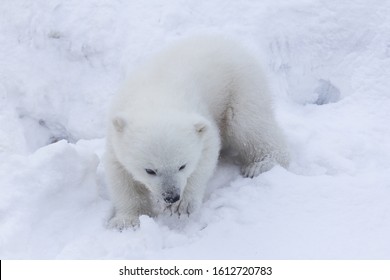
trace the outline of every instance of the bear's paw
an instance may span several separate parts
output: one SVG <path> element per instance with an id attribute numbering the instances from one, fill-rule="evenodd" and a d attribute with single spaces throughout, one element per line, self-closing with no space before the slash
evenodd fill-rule
<path id="1" fill-rule="evenodd" d="M 264 172 L 269 171 L 275 164 L 275 162 L 271 159 L 267 157 L 266 158 L 260 161 L 256 161 L 246 165 L 242 166 L 241 171 L 242 175 L 245 177 L 253 178 Z"/>
<path id="2" fill-rule="evenodd" d="M 139 219 L 138 217 L 134 217 L 122 216 L 119 215 L 115 216 L 108 221 L 107 228 L 112 229 L 116 229 L 120 231 L 122 231 L 128 228 L 135 228 L 139 227 L 140 223 Z"/>

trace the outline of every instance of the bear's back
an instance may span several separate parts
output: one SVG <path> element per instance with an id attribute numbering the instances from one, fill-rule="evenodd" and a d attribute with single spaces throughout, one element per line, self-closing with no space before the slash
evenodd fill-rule
<path id="1" fill-rule="evenodd" d="M 211 114 L 218 122 L 233 99 L 237 98 L 236 94 L 242 94 L 242 85 L 247 85 L 247 81 L 255 80 L 254 76 L 261 78 L 263 76 L 259 72 L 259 65 L 252 55 L 232 40 L 216 36 L 199 36 L 186 40 L 180 41 L 158 54 L 145 64 L 133 72 L 127 84 L 117 98 L 117 107 L 123 107 L 127 112 L 130 106 L 133 110 L 150 110 L 153 114 L 158 111 L 165 112 L 176 110 L 193 112 L 203 114 Z"/>

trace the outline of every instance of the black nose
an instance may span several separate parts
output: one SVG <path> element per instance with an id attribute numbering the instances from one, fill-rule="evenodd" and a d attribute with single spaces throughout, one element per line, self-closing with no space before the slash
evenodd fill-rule
<path id="1" fill-rule="evenodd" d="M 166 191 L 168 192 L 163 193 L 163 197 L 165 202 L 171 204 L 172 204 L 178 201 L 179 199 L 180 201 L 180 195 L 171 191 Z"/>

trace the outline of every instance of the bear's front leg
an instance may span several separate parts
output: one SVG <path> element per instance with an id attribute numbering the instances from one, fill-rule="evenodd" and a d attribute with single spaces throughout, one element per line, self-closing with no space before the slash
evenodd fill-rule
<path id="1" fill-rule="evenodd" d="M 219 134 L 218 130 L 210 127 L 205 131 L 205 135 L 203 135 L 205 143 L 204 144 L 205 148 L 201 158 L 195 171 L 188 179 L 187 184 L 183 192 L 181 200 L 176 204 L 171 206 L 172 212 L 177 213 L 179 216 L 184 215 L 190 215 L 199 209 L 203 201 L 205 191 L 207 184 L 215 169 L 217 164 L 220 146 Z"/>
<path id="2" fill-rule="evenodd" d="M 216 166 L 218 153 L 216 153 L 214 148 L 213 152 L 206 154 L 201 161 L 197 169 L 188 180 L 181 199 L 176 205 L 173 205 L 172 211 L 180 216 L 182 215 L 186 215 L 188 216 L 196 211 L 200 208 L 203 201 L 205 191 L 208 182 Z"/>
<path id="3" fill-rule="evenodd" d="M 188 216 L 193 213 L 199 209 L 202 203 L 203 197 L 204 192 L 200 186 L 196 192 L 191 186 L 187 185 L 186 189 L 184 191 L 182 198 L 177 204 L 173 206 L 173 212 L 177 214 L 179 217 L 183 215 L 187 215 Z"/>
<path id="4" fill-rule="evenodd" d="M 108 221 L 108 223 L 107 227 L 110 229 L 116 229 L 120 231 L 124 230 L 124 229 L 133 227 L 134 228 L 138 227 L 140 223 L 139 219 L 137 216 L 129 215 L 130 214 L 125 212 L 119 213 L 121 212 L 115 212 L 114 216 Z"/>
<path id="5" fill-rule="evenodd" d="M 108 155 L 105 160 L 107 179 L 109 193 L 114 207 L 114 213 L 107 225 L 110 228 L 121 230 L 131 227 L 138 227 L 140 223 L 139 216 L 143 214 L 151 215 L 150 211 L 148 211 L 149 207 L 149 200 L 147 191 L 133 180 L 131 176 L 119 162 L 115 158 L 113 155 Z"/>

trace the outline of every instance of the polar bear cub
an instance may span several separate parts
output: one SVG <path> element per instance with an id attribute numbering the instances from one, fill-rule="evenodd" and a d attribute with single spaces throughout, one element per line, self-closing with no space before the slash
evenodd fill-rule
<path id="1" fill-rule="evenodd" d="M 121 229 L 139 225 L 139 215 L 155 216 L 166 208 L 179 215 L 189 215 L 198 209 L 201 204 L 207 183 L 215 170 L 221 148 L 234 151 L 240 164 L 243 177 L 253 177 L 272 168 L 276 163 L 286 167 L 289 160 L 283 136 L 275 120 L 270 97 L 264 76 L 256 59 L 234 42 L 224 38 L 206 37 L 198 37 L 180 42 L 156 56 L 148 63 L 136 69 L 123 88 L 114 98 L 110 109 L 105 160 L 105 166 L 109 191 L 114 207 L 114 213 L 108 224 L 109 227 Z"/>

